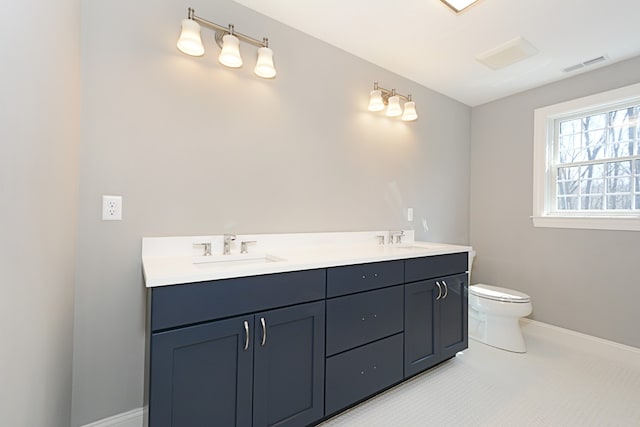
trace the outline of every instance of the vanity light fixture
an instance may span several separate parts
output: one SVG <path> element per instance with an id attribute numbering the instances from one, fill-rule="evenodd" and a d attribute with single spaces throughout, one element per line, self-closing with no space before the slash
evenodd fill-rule
<path id="1" fill-rule="evenodd" d="M 415 107 L 415 103 L 410 94 L 405 96 L 396 92 L 394 88 L 390 90 L 380 87 L 377 82 L 374 82 L 374 88 L 370 93 L 370 97 L 368 109 L 371 111 L 382 111 L 387 104 L 386 116 L 395 117 L 402 116 L 402 121 L 415 121 L 418 117 Z M 404 103 L 404 113 L 400 103 L 400 98 L 407 102 Z"/>
<path id="2" fill-rule="evenodd" d="M 243 41 L 258 47 L 258 57 L 254 72 L 258 76 L 264 78 L 272 78 L 276 76 L 276 70 L 273 61 L 273 52 L 268 45 L 268 38 L 264 37 L 261 41 L 235 31 L 233 24 L 225 27 L 196 16 L 193 8 L 188 8 L 188 17 L 182 20 L 182 30 L 176 46 L 182 52 L 191 56 L 202 56 L 205 51 L 201 37 L 201 25 L 215 31 L 215 41 L 221 49 L 218 59 L 220 63 L 228 67 L 235 68 L 241 67 L 243 63 L 239 50 L 239 42 Z"/>
<path id="3" fill-rule="evenodd" d="M 441 0 L 441 1 L 456 13 L 460 13 L 469 7 L 477 2 L 479 0 Z"/>

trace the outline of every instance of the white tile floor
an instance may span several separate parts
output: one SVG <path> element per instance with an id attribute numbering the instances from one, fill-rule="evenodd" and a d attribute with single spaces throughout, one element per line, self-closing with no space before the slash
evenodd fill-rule
<path id="1" fill-rule="evenodd" d="M 509 353 L 473 341 L 463 354 L 324 423 L 322 427 L 348 426 L 353 427 L 423 427 L 427 426 L 454 427 L 551 426 L 555 427 L 626 426 L 640 427 L 640 349 L 614 345 L 589 337 L 534 322 L 522 323 L 528 350 L 526 354 Z"/>

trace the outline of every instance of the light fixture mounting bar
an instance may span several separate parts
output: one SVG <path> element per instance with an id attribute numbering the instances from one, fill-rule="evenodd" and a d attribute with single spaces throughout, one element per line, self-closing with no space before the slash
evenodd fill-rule
<path id="1" fill-rule="evenodd" d="M 225 34 L 231 34 L 235 36 L 239 39 L 255 46 L 262 47 L 268 47 L 268 39 L 263 37 L 263 40 L 259 40 L 233 30 L 233 25 L 226 27 L 220 25 L 207 20 L 196 15 L 194 9 L 190 8 L 188 10 L 188 18 L 193 20 L 198 23 L 202 25 L 210 28 L 218 32 Z"/>
<path id="2" fill-rule="evenodd" d="M 374 82 L 374 90 L 380 90 L 382 94 L 384 99 L 386 99 L 391 96 L 397 96 L 402 99 L 406 101 L 412 101 L 412 96 L 411 94 L 405 95 L 399 93 L 394 90 L 396 89 L 388 89 L 380 87 L 377 82 Z"/>

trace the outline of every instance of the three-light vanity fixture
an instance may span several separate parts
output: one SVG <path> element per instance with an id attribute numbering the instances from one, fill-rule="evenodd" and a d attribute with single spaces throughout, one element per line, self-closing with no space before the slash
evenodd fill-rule
<path id="1" fill-rule="evenodd" d="M 241 67 L 243 63 L 239 50 L 239 44 L 240 40 L 258 47 L 258 57 L 254 72 L 257 76 L 264 78 L 273 78 L 276 74 L 273 58 L 273 52 L 268 46 L 268 38 L 264 37 L 261 41 L 235 31 L 232 23 L 227 27 L 216 24 L 195 15 L 194 9 L 188 7 L 188 17 L 182 20 L 182 30 L 176 47 L 182 52 L 191 56 L 203 56 L 205 51 L 201 37 L 200 24 L 215 31 L 215 42 L 222 48 L 218 58 L 219 62 L 228 67 L 235 68 Z"/>
<path id="2" fill-rule="evenodd" d="M 371 111 L 382 111 L 387 105 L 386 116 L 393 117 L 401 116 L 403 121 L 415 121 L 418 117 L 415 107 L 415 103 L 410 94 L 405 96 L 396 92 L 394 88 L 390 90 L 380 87 L 377 82 L 374 82 L 374 88 L 370 93 L 370 99 L 368 109 Z M 404 107 L 404 112 L 400 104 L 400 99 L 405 100 Z"/>

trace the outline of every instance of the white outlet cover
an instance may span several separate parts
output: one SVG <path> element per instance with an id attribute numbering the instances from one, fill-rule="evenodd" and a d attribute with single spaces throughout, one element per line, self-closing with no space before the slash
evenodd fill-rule
<path id="1" fill-rule="evenodd" d="M 102 220 L 122 220 L 122 196 L 103 195 L 102 202 Z"/>
<path id="2" fill-rule="evenodd" d="M 413 208 L 407 208 L 407 220 L 411 222 L 412 220 L 413 222 Z"/>

